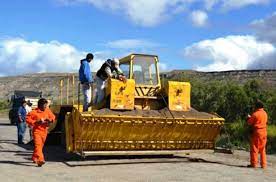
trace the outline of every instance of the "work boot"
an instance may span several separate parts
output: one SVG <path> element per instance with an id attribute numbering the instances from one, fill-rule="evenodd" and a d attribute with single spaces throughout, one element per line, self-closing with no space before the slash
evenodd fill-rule
<path id="1" fill-rule="evenodd" d="M 247 168 L 257 168 L 257 166 L 256 166 L 249 164 L 251 165 L 247 165 Z"/>
<path id="2" fill-rule="evenodd" d="M 37 163 L 38 167 L 43 167 L 41 166 L 45 164 L 45 161 L 38 161 Z"/>

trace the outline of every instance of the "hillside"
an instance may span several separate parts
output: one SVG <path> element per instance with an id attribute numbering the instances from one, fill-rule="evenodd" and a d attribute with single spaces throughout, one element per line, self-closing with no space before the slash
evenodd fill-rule
<path id="1" fill-rule="evenodd" d="M 263 81 L 267 84 L 267 86 L 275 87 L 276 85 L 276 70 L 239 70 L 231 71 L 211 72 L 201 72 L 189 70 L 175 70 L 167 73 L 163 73 L 164 77 L 165 77 L 170 80 L 172 79 L 175 80 L 181 79 L 182 80 L 194 78 L 198 78 L 205 81 L 216 80 L 232 81 L 235 82 L 240 83 L 244 83 L 249 80 L 255 79 L 259 79 Z"/>
<path id="2" fill-rule="evenodd" d="M 4 77 L 0 77 L 0 89 L 1 91 L 0 96 L 0 100 L 7 99 L 9 99 L 11 95 L 12 95 L 14 90 L 24 90 L 41 91 L 43 92 L 43 96 L 49 98 L 55 98 L 59 96 L 59 90 L 60 80 L 64 79 L 65 80 L 68 76 L 72 79 L 72 75 L 77 75 L 75 74 L 69 73 L 71 74 L 63 73 L 44 73 L 40 74 L 31 74 L 19 76 Z"/>
<path id="3" fill-rule="evenodd" d="M 60 80 L 64 79 L 66 84 L 68 75 L 71 79 L 74 74 L 76 84 L 78 79 L 77 74 L 69 73 L 42 73 L 40 74 L 30 74 L 19 76 L 4 77 L 0 77 L 0 100 L 4 100 L 9 99 L 12 94 L 14 90 L 25 90 L 42 91 L 44 96 L 44 97 L 56 99 L 59 95 L 59 90 Z M 176 80 L 182 78 L 189 80 L 191 78 L 198 78 L 204 80 L 219 80 L 232 81 L 240 83 L 243 83 L 251 79 L 260 79 L 266 82 L 267 86 L 276 87 L 276 70 L 242 70 L 234 71 L 212 72 L 201 72 L 189 70 L 176 70 L 166 73 L 162 73 L 163 77 Z M 77 83 L 75 86 L 77 90 Z M 63 92 L 65 93 L 65 86 Z"/>

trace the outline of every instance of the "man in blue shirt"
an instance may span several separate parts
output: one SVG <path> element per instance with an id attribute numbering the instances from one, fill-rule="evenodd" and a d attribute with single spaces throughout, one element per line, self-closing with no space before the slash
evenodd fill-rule
<path id="1" fill-rule="evenodd" d="M 81 64 L 79 70 L 79 81 L 81 82 L 82 86 L 83 95 L 84 95 L 83 111 L 88 111 L 88 108 L 90 104 L 91 100 L 91 85 L 93 82 L 92 75 L 89 63 L 93 60 L 94 57 L 92 53 L 88 53 L 85 59 L 81 60 Z"/>
<path id="2" fill-rule="evenodd" d="M 18 117 L 17 128 L 18 140 L 18 144 L 24 144 L 24 137 L 26 129 L 26 118 L 27 112 L 25 108 L 27 104 L 28 103 L 24 100 L 23 100 L 21 105 L 18 110 Z"/>

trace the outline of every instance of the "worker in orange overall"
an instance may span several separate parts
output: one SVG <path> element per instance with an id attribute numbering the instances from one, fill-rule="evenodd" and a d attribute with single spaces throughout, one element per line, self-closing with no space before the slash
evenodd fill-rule
<path id="1" fill-rule="evenodd" d="M 258 164 L 258 153 L 260 153 L 260 161 L 262 169 L 267 167 L 266 152 L 267 132 L 267 122 L 268 118 L 267 114 L 264 110 L 263 106 L 263 102 L 257 101 L 255 105 L 255 109 L 256 109 L 252 115 L 248 115 L 248 119 L 247 120 L 248 124 L 252 126 L 253 130 L 253 132 L 251 136 L 250 153 L 250 160 L 251 164 L 247 167 L 251 167 L 256 168 Z"/>
<path id="2" fill-rule="evenodd" d="M 55 116 L 48 107 L 48 102 L 46 99 L 42 98 L 38 101 L 38 108 L 30 112 L 27 116 L 26 120 L 27 124 L 31 126 L 33 129 L 34 150 L 33 153 L 32 158 L 33 162 L 37 164 L 40 168 L 45 162 L 43 152 L 43 147 L 46 140 L 47 134 L 47 129 L 50 123 L 53 123 L 55 120 Z"/>

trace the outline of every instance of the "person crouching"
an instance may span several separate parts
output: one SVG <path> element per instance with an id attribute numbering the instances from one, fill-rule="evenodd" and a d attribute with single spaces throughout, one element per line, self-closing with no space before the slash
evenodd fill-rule
<path id="1" fill-rule="evenodd" d="M 55 122 L 55 116 L 47 106 L 48 102 L 46 99 L 42 98 L 38 101 L 38 108 L 35 109 L 28 114 L 26 120 L 27 124 L 31 126 L 33 129 L 34 150 L 32 157 L 32 161 L 38 165 L 38 167 L 41 167 L 44 163 L 45 165 L 45 161 L 43 153 L 43 147 L 47 137 L 47 131 L 49 124 Z"/>

